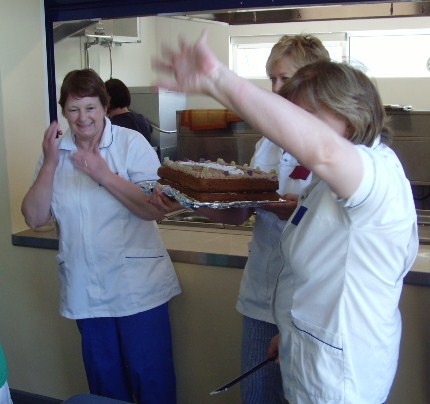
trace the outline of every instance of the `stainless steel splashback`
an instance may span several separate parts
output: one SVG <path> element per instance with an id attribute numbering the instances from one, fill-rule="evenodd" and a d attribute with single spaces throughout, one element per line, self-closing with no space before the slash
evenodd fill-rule
<path id="1" fill-rule="evenodd" d="M 255 145 L 262 136 L 243 121 L 229 122 L 225 128 L 209 129 L 193 129 L 188 126 L 181 125 L 181 116 L 180 111 L 177 114 L 178 142 L 178 159 L 188 159 L 197 161 L 202 158 L 215 161 L 219 158 L 223 159 L 227 162 L 233 161 L 239 164 L 249 163 L 255 151 Z"/>
<path id="2" fill-rule="evenodd" d="M 416 208 L 423 211 L 430 211 L 430 111 L 407 111 L 387 110 L 387 113 L 390 118 L 390 126 L 393 131 L 393 143 L 391 146 L 397 154 L 402 163 L 406 174 L 412 185 L 412 189 Z"/>
<path id="3" fill-rule="evenodd" d="M 430 111 L 386 111 L 390 119 L 390 125 L 394 134 L 392 147 L 396 152 L 403 165 L 407 176 L 412 184 L 420 186 L 430 186 Z"/>

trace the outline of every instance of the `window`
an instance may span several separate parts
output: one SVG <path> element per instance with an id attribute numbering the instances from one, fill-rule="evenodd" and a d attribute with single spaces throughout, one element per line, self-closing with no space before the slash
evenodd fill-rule
<path id="1" fill-rule="evenodd" d="M 430 34 L 424 34 L 384 35 L 382 34 L 369 36 L 350 36 L 349 41 L 349 52 L 351 60 L 351 64 L 361 66 L 368 75 L 374 77 L 430 77 L 430 72 L 427 67 L 427 63 L 430 58 Z"/>
<path id="2" fill-rule="evenodd" d="M 276 35 L 265 36 L 235 37 L 230 37 L 231 49 L 231 67 L 239 76 L 250 79 L 267 79 L 265 66 L 271 50 L 281 37 Z M 323 43 L 329 52 L 332 59 L 338 61 L 343 61 L 347 59 L 346 53 L 348 48 L 345 33 L 334 33 L 332 34 L 315 34 Z"/>
<path id="3" fill-rule="evenodd" d="M 392 78 L 396 77 L 407 78 L 430 77 L 430 35 L 428 31 L 420 32 L 403 32 L 397 33 L 380 31 L 376 33 L 361 32 L 355 33 L 342 33 L 314 34 L 321 40 L 330 53 L 332 60 L 346 62 L 362 70 L 371 77 Z M 240 76 L 250 79 L 267 79 L 265 65 L 271 49 L 281 36 L 270 35 L 272 36 L 231 37 L 231 68 Z"/>

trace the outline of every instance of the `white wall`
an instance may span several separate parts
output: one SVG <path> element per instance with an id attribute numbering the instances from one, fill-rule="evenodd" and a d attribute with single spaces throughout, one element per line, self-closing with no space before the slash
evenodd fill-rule
<path id="1" fill-rule="evenodd" d="M 27 249 L 11 246 L 11 232 L 26 228 L 20 210 L 21 201 L 30 184 L 35 165 L 40 152 L 43 134 L 48 122 L 47 93 L 44 42 L 44 27 L 42 19 L 43 0 L 0 0 L 0 42 L 1 46 L 0 67 L 0 238 L 0 342 L 4 348 L 9 364 L 11 387 L 37 393 L 49 394 L 59 387 L 63 391 L 74 391 L 86 388 L 83 374 L 76 328 L 72 322 L 61 318 L 58 313 L 58 287 L 57 271 L 53 251 Z"/>
<path id="2" fill-rule="evenodd" d="M 40 6 L 44 2 L 37 0 L 24 1 L 18 0 L 13 2 L 1 0 L 0 31 L 1 50 L 0 65 L 2 77 L 2 89 L 5 145 L 7 152 L 7 164 L 3 168 L 9 172 L 10 190 L 10 206 L 13 229 L 25 228 L 20 209 L 20 203 L 26 191 L 36 162 L 35 150 L 39 150 L 47 120 L 46 105 L 46 90 L 44 44 L 44 36 L 41 27 L 42 18 Z"/>

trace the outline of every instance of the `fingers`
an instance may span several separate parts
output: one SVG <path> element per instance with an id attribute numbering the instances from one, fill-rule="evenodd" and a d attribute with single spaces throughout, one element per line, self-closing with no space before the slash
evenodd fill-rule
<path id="1" fill-rule="evenodd" d="M 272 357 L 274 356 L 278 356 L 279 340 L 279 334 L 278 334 L 274 336 L 271 341 L 268 350 L 268 356 Z M 275 362 L 279 362 L 278 358 Z"/>
<path id="2" fill-rule="evenodd" d="M 154 59 L 152 62 L 152 67 L 157 70 L 166 73 L 171 73 L 173 72 L 173 68 L 171 64 L 172 63 L 169 63 Z"/>
<path id="3" fill-rule="evenodd" d="M 170 213 L 182 208 L 179 202 L 173 200 L 165 194 L 161 187 L 156 187 L 152 189 L 152 193 L 149 198 L 148 203 L 149 203 L 165 214 Z"/>
<path id="4" fill-rule="evenodd" d="M 173 74 L 174 72 L 173 60 L 175 55 L 172 49 L 164 48 L 162 52 L 162 59 L 158 59 L 156 58 L 152 60 L 152 68 L 162 73 Z M 179 88 L 175 80 L 171 79 L 170 80 L 166 79 L 161 79 L 163 80 L 159 80 L 155 83 L 155 87 L 167 89 L 173 91 L 178 91 Z"/>
<path id="5" fill-rule="evenodd" d="M 57 134 L 58 128 L 58 122 L 56 121 L 52 121 L 50 125 L 46 130 L 44 136 L 45 139 L 50 139 L 54 138 L 55 139 Z"/>
<path id="6" fill-rule="evenodd" d="M 183 53 L 189 45 L 188 44 L 182 35 L 180 36 L 179 37 L 179 48 L 181 53 Z"/>
<path id="7" fill-rule="evenodd" d="M 71 155 L 71 159 L 75 167 L 82 171 L 88 172 L 88 163 L 85 154 L 80 151 L 77 151 Z"/>
<path id="8" fill-rule="evenodd" d="M 181 92 L 186 92 L 191 94 L 198 93 L 206 93 L 212 79 L 212 73 L 216 70 L 220 63 L 211 50 L 207 47 L 207 32 L 204 30 L 197 42 L 189 43 L 182 37 L 179 38 L 178 43 L 179 49 L 175 51 L 170 48 L 164 47 L 161 53 L 161 57 L 157 59 L 153 62 L 153 66 L 160 72 L 167 73 L 175 77 L 168 80 L 163 79 L 157 83 L 157 86 L 171 90 Z"/>
<path id="9" fill-rule="evenodd" d="M 291 194 L 287 193 L 287 194 L 282 195 L 282 199 L 284 199 L 288 201 L 298 201 L 299 197 L 299 195 L 295 194 Z"/>
<path id="10" fill-rule="evenodd" d="M 174 81 L 170 80 L 160 80 L 155 83 L 155 87 L 157 88 L 161 88 L 166 89 L 172 91 L 181 91 L 180 87 Z"/>
<path id="11" fill-rule="evenodd" d="M 207 45 L 208 33 L 207 29 L 204 29 L 196 45 L 198 47 L 205 46 Z"/>

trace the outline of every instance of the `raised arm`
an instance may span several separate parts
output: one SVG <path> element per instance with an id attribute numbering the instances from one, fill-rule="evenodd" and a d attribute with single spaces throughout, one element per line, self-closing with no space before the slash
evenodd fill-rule
<path id="1" fill-rule="evenodd" d="M 301 163 L 327 182 L 336 194 L 343 198 L 349 197 L 357 189 L 362 177 L 362 163 L 356 148 L 330 125 L 296 105 L 278 95 L 262 89 L 239 77 L 218 61 L 206 42 L 205 32 L 196 44 L 190 44 L 180 41 L 178 52 L 164 49 L 163 58 L 155 64 L 157 68 L 174 75 L 174 81 L 160 81 L 159 86 L 177 91 L 210 95 L 229 109 L 234 111 L 261 133 L 297 158 Z"/>
<path id="2" fill-rule="evenodd" d="M 53 189 L 53 184 L 55 172 L 58 164 L 58 151 L 56 138 L 58 127 L 57 122 L 53 122 L 45 132 L 42 147 L 44 155 L 44 159 L 37 176 L 34 182 L 25 196 L 21 208 L 23 214 L 26 222 L 29 227 L 34 228 L 44 225 L 51 219 L 51 213 L 50 209 Z"/>

